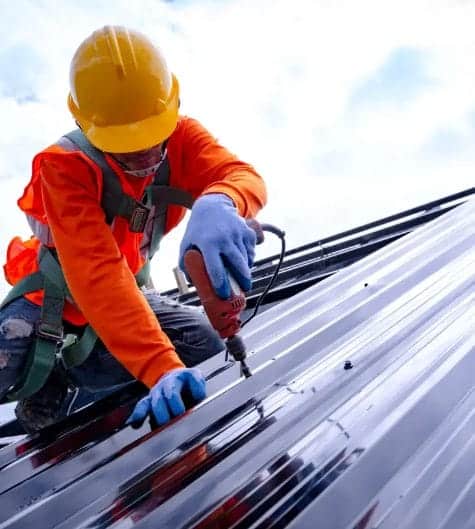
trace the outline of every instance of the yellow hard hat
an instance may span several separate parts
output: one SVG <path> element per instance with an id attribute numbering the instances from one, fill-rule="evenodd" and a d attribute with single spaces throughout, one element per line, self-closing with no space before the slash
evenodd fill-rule
<path id="1" fill-rule="evenodd" d="M 118 26 L 105 26 L 88 37 L 78 48 L 71 62 L 70 77 L 70 93 L 68 97 L 68 106 L 76 121 L 90 142 L 100 150 L 115 153 L 124 153 L 144 150 L 160 143 L 171 135 L 177 124 L 179 101 L 179 88 L 177 79 L 169 70 L 161 51 L 146 37 L 138 32 Z"/>

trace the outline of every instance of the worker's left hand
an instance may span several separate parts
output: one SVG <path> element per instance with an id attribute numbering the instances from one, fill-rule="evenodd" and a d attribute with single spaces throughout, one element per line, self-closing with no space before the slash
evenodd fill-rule
<path id="1" fill-rule="evenodd" d="M 195 247 L 200 250 L 212 285 L 217 294 L 223 299 L 229 299 L 231 292 L 225 266 L 244 291 L 251 290 L 251 276 L 250 267 L 252 266 L 255 254 L 256 234 L 239 215 L 233 202 L 226 194 L 208 194 L 199 198 L 193 206 L 190 218 L 180 248 L 180 268 L 186 272 L 184 264 L 184 255 L 188 249 Z"/>
<path id="2" fill-rule="evenodd" d="M 133 412 L 127 420 L 127 424 L 141 424 L 150 413 L 153 413 L 158 425 L 164 425 L 173 418 L 186 412 L 186 408 L 183 400 L 182 391 L 188 391 L 196 404 L 206 397 L 206 383 L 201 371 L 197 368 L 179 368 L 171 371 L 162 376 L 146 397 L 142 398 L 136 405 Z"/>

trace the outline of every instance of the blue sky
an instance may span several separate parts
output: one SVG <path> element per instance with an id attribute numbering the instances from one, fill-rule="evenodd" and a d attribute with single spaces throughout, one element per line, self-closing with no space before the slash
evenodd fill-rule
<path id="1" fill-rule="evenodd" d="M 416 48 L 399 47 L 392 50 L 383 63 L 353 90 L 350 104 L 354 111 L 365 106 L 371 107 L 378 106 L 394 105 L 399 107 L 412 102 L 429 90 L 434 82 L 428 73 L 428 65 L 430 61 L 430 55 Z"/>
<path id="2" fill-rule="evenodd" d="M 290 248 L 473 185 L 475 125 L 475 76 L 474 3 L 458 0 L 358 0 L 296 0 L 292 2 L 278 0 L 178 1 L 141 0 L 93 1 L 19 0 L 2 4 L 0 66 L 0 235 L 0 252 L 3 258 L 7 242 L 14 234 L 29 236 L 28 226 L 14 205 L 29 177 L 32 155 L 75 126 L 66 108 L 69 63 L 74 50 L 89 33 L 105 24 L 126 24 L 145 33 L 160 46 L 181 83 L 183 112 L 201 120 L 225 145 L 258 168 L 268 183 L 269 202 L 260 219 L 280 225 L 287 233 Z M 161 289 L 173 286 L 171 269 L 175 264 L 183 226 L 166 240 L 153 268 L 154 281 Z M 277 249 L 270 241 L 257 257 Z M 0 278 L 0 297 L 7 291 L 7 284 Z"/>

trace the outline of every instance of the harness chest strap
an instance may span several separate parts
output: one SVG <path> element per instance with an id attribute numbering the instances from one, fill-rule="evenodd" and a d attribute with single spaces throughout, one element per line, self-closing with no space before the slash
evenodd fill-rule
<path id="1" fill-rule="evenodd" d="M 189 209 L 192 207 L 194 200 L 191 194 L 181 189 L 169 186 L 170 170 L 168 156 L 164 157 L 156 172 L 153 183 L 146 188 L 144 198 L 146 203 L 140 202 L 123 191 L 116 175 L 109 165 L 103 153 L 92 145 L 83 134 L 79 128 L 63 136 L 85 154 L 101 168 L 103 179 L 103 191 L 101 205 L 106 215 L 106 221 L 109 225 L 117 215 L 129 220 L 129 229 L 133 232 L 143 232 L 145 228 L 152 206 L 156 207 L 158 211 L 154 219 L 153 231 L 155 246 L 150 248 L 150 257 L 155 253 L 164 234 L 166 217 L 166 209 L 169 204 L 179 205 Z"/>

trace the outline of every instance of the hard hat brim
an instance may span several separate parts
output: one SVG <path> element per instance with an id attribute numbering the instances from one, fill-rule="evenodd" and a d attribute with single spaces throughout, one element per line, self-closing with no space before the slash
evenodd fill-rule
<path id="1" fill-rule="evenodd" d="M 159 113 L 137 122 L 127 124 L 104 126 L 99 126 L 80 115 L 79 109 L 75 104 L 71 96 L 68 97 L 68 106 L 71 112 L 76 119 L 82 131 L 90 142 L 101 151 L 113 153 L 126 153 L 144 150 L 152 147 L 162 142 L 172 134 L 176 127 L 178 119 L 179 99 L 178 80 L 173 76 L 173 84 L 170 96 L 163 110 Z"/>

